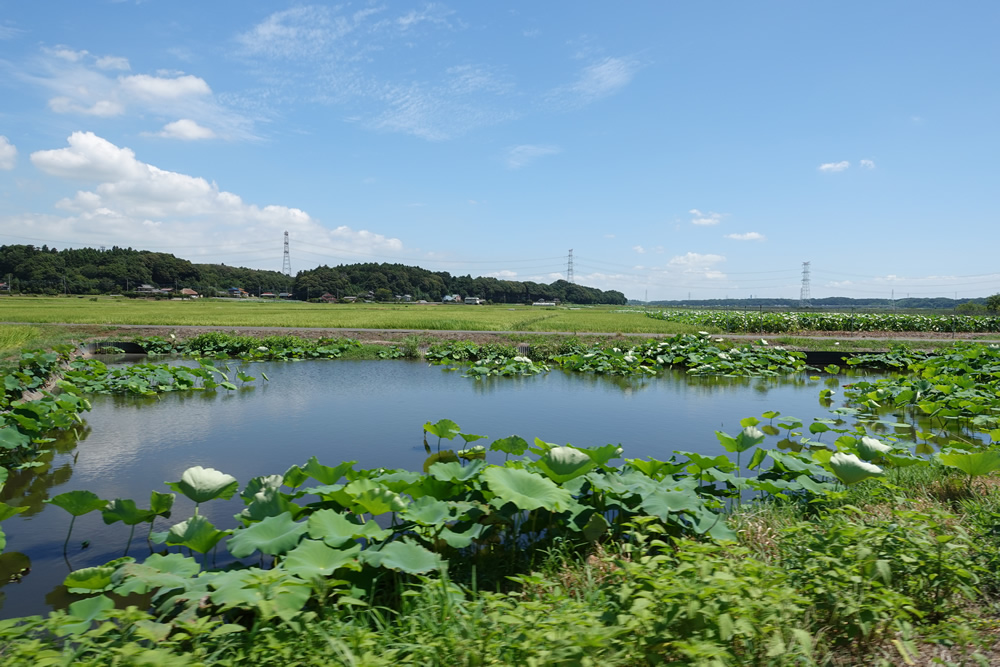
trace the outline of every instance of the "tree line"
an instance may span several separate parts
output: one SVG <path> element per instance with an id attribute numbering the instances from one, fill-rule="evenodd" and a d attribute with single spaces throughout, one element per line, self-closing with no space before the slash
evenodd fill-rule
<path id="1" fill-rule="evenodd" d="M 453 276 L 446 272 L 434 272 L 418 267 L 385 263 L 364 263 L 299 271 L 294 278 L 279 272 L 228 266 L 224 264 L 197 264 L 170 254 L 114 246 L 109 249 L 86 248 L 57 250 L 46 245 L 0 245 L 0 282 L 8 282 L 11 292 L 42 294 L 92 294 L 133 293 L 139 285 L 147 284 L 159 288 L 190 288 L 204 295 L 214 295 L 231 287 L 239 287 L 252 294 L 265 292 L 293 294 L 296 299 L 316 299 L 327 293 L 336 297 L 377 295 L 386 300 L 405 295 L 414 300 L 440 301 L 445 295 L 476 296 L 495 303 L 520 303 L 554 299 L 577 304 L 624 304 L 628 301 L 622 293 L 578 285 L 561 280 L 548 284 L 525 281 L 502 280 L 490 277 Z"/>

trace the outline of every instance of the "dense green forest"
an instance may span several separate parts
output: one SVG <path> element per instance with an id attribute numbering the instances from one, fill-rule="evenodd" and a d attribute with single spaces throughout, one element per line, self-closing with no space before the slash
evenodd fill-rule
<path id="1" fill-rule="evenodd" d="M 115 247 L 104 250 L 89 248 L 58 250 L 45 246 L 9 245 L 0 247 L 0 282 L 8 282 L 12 292 L 43 294 L 104 294 L 133 292 L 141 283 L 163 288 L 191 288 L 204 295 L 213 295 L 230 287 L 240 287 L 252 294 L 290 292 L 298 299 L 318 298 L 327 293 L 338 297 L 375 295 L 378 299 L 391 300 L 397 295 L 410 295 L 413 300 L 439 301 L 446 295 L 476 296 L 496 303 L 523 303 L 528 301 L 558 299 L 565 302 L 581 304 L 626 304 L 626 297 L 620 292 L 586 287 L 560 280 L 550 284 L 457 276 L 400 264 L 368 263 L 319 268 L 299 272 L 294 278 L 278 272 L 227 266 L 223 264 L 196 264 L 169 254 Z"/>

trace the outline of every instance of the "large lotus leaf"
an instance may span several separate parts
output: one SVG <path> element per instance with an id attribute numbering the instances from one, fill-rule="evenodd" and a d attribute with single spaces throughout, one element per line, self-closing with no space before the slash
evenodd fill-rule
<path id="1" fill-rule="evenodd" d="M 439 570 L 444 565 L 440 556 L 405 538 L 401 541 L 394 541 L 384 545 L 378 550 L 368 549 L 361 553 L 361 560 L 375 567 L 381 567 L 413 574 Z"/>
<path id="2" fill-rule="evenodd" d="M 500 467 L 490 467 L 481 476 L 488 485 L 491 492 L 496 496 L 491 504 L 498 507 L 507 502 L 513 503 L 518 509 L 525 510 L 544 508 L 557 512 L 565 511 L 571 504 L 572 498 L 570 493 L 543 476 L 523 470 Z"/>
<path id="3" fill-rule="evenodd" d="M 509 455 L 520 456 L 524 454 L 528 448 L 528 444 L 522 437 L 515 435 L 496 440 L 488 446 L 490 450 L 503 452 Z"/>
<path id="4" fill-rule="evenodd" d="M 484 446 L 480 445 L 476 445 L 458 451 L 457 454 L 460 459 L 471 461 L 485 461 L 486 457 L 486 450 Z"/>
<path id="5" fill-rule="evenodd" d="M 712 512 L 706 508 L 701 508 L 694 518 L 694 529 L 697 534 L 707 534 L 717 541 L 737 541 L 738 537 L 735 531 L 728 525 L 725 515 Z"/>
<path id="6" fill-rule="evenodd" d="M 620 445 L 607 444 L 603 446 L 591 448 L 580 448 L 581 451 L 588 455 L 595 464 L 603 466 L 609 461 L 621 456 L 623 449 Z"/>
<path id="7" fill-rule="evenodd" d="M 32 440 L 29 436 L 22 433 L 12 426 L 8 426 L 0 429 L 0 448 L 12 450 L 28 446 Z"/>
<path id="8" fill-rule="evenodd" d="M 452 439 L 460 434 L 460 427 L 453 421 L 446 419 L 442 419 L 435 423 L 428 422 L 423 426 L 424 431 L 443 439 Z"/>
<path id="9" fill-rule="evenodd" d="M 288 500 L 288 495 L 282 492 L 277 487 L 265 488 L 260 489 L 237 517 L 245 522 L 253 522 L 260 521 L 267 517 L 274 516 L 288 512 L 294 517 L 298 517 L 302 508 Z"/>
<path id="10" fill-rule="evenodd" d="M 587 473 L 595 467 L 594 461 L 584 452 L 572 447 L 563 447 L 557 446 L 551 448 L 537 461 L 533 465 L 544 473 L 554 482 L 563 483 Z"/>
<path id="11" fill-rule="evenodd" d="M 168 532 L 165 540 L 166 544 L 182 545 L 200 553 L 206 553 L 210 550 L 224 537 L 233 531 L 221 531 L 215 528 L 208 519 L 201 515 L 196 515 L 171 527 Z"/>
<path id="12" fill-rule="evenodd" d="M 736 447 L 735 452 L 742 452 L 747 450 L 760 444 L 764 441 L 765 437 L 764 433 L 753 425 L 746 425 L 743 429 L 736 437 L 735 442 Z"/>
<path id="13" fill-rule="evenodd" d="M 113 609 L 115 605 L 111 599 L 104 595 L 99 595 L 74 602 L 68 606 L 68 616 L 76 621 L 74 622 L 61 624 L 58 631 L 59 635 L 78 634 L 86 632 L 90 627 L 92 622 L 102 616 L 103 612 Z"/>
<path id="14" fill-rule="evenodd" d="M 304 539 L 293 549 L 287 553 L 283 561 L 283 566 L 285 570 L 303 579 L 310 580 L 316 577 L 323 577 L 331 575 L 335 570 L 344 567 L 355 570 L 361 569 L 357 558 L 361 550 L 361 546 L 357 544 L 347 549 L 338 549 L 332 548 L 320 540 Z"/>
<path id="15" fill-rule="evenodd" d="M 464 530 L 460 531 L 454 529 L 454 527 L 448 527 L 442 530 L 437 537 L 453 548 L 460 549 L 468 547 L 474 540 L 479 538 L 489 527 L 480 523 L 475 523 Z"/>
<path id="16" fill-rule="evenodd" d="M 369 512 L 372 516 L 401 510 L 406 507 L 406 502 L 400 495 L 389 490 L 369 479 L 360 479 L 350 483 L 345 488 L 345 492 L 352 497 L 351 510 L 357 513 Z"/>
<path id="17" fill-rule="evenodd" d="M 201 569 L 196 559 L 176 553 L 168 554 L 153 554 L 142 563 L 133 563 L 124 565 L 113 574 L 112 579 L 116 585 L 114 592 L 120 595 L 135 593 L 144 594 L 150 591 L 168 592 L 174 590 L 187 588 Z"/>
<path id="18" fill-rule="evenodd" d="M 175 494 L 152 491 L 150 499 L 150 510 L 157 516 L 169 517 L 176 496 Z"/>
<path id="19" fill-rule="evenodd" d="M 649 460 L 635 459 L 626 459 L 625 462 L 633 468 L 654 479 L 661 479 L 665 476 L 674 474 L 684 469 L 687 464 L 683 463 L 679 464 L 673 461 L 661 461 L 650 458 Z"/>
<path id="20" fill-rule="evenodd" d="M 471 434 L 459 433 L 459 435 L 466 444 L 473 442 L 478 440 L 487 438 L 489 436 Z"/>
<path id="21" fill-rule="evenodd" d="M 603 515 L 598 512 L 594 512 L 580 529 L 585 539 L 591 542 L 595 542 L 603 536 L 609 528 L 609 524 Z"/>
<path id="22" fill-rule="evenodd" d="M 696 474 L 713 467 L 717 468 L 724 471 L 729 471 L 735 469 L 735 465 L 731 462 L 727 456 L 721 455 L 714 457 L 710 457 L 704 456 L 696 452 L 677 451 L 674 453 L 687 457 L 692 465 L 687 468 L 688 471 Z"/>
<path id="23" fill-rule="evenodd" d="M 283 475 L 270 475 L 268 476 L 259 476 L 251 479 L 240 493 L 240 497 L 246 502 L 252 501 L 255 495 L 261 491 L 267 489 L 278 489 L 283 483 Z"/>
<path id="24" fill-rule="evenodd" d="M 178 482 L 166 482 L 165 484 L 175 491 L 181 493 L 194 502 L 199 504 L 217 498 L 228 499 L 232 497 L 238 488 L 238 482 L 236 478 L 212 468 L 204 468 L 200 465 L 186 469 Z"/>
<path id="25" fill-rule="evenodd" d="M 892 447 L 883 443 L 879 440 L 871 437 L 864 436 L 856 444 L 856 449 L 859 457 L 867 461 L 871 461 L 892 451 Z"/>
<path id="26" fill-rule="evenodd" d="M 1000 469 L 1000 451 L 994 450 L 988 450 L 972 453 L 959 453 L 955 452 L 939 453 L 938 458 L 942 464 L 959 469 L 971 476 L 984 476 Z"/>
<path id="27" fill-rule="evenodd" d="M 277 516 L 269 517 L 247 528 L 238 531 L 229 539 L 228 548 L 231 554 L 238 558 L 246 557 L 257 551 L 270 555 L 279 555 L 285 553 L 296 545 L 307 529 L 307 524 L 294 522 L 290 514 L 282 514 Z"/>
<path id="28" fill-rule="evenodd" d="M 400 514 L 401 518 L 427 526 L 433 526 L 438 525 L 448 520 L 451 516 L 451 506 L 447 502 L 435 499 L 429 496 L 425 496 L 417 500 L 409 506 Z"/>
<path id="29" fill-rule="evenodd" d="M 138 508 L 132 499 L 114 499 L 102 512 L 103 522 L 109 525 L 121 521 L 126 525 L 131 526 L 151 520 L 157 515 L 150 510 L 143 510 Z"/>
<path id="30" fill-rule="evenodd" d="M 293 464 L 286 472 L 283 476 L 283 484 L 294 489 L 300 486 L 309 478 L 308 474 L 303 471 L 301 467 Z"/>
<path id="31" fill-rule="evenodd" d="M 92 492 L 84 490 L 75 490 L 58 495 L 44 502 L 58 506 L 65 510 L 74 516 L 81 516 L 93 511 L 102 509 L 109 503 L 105 500 L 100 499 L 97 495 Z"/>
<path id="32" fill-rule="evenodd" d="M 134 562 L 133 558 L 126 557 L 113 560 L 100 566 L 77 569 L 68 574 L 63 583 L 68 588 L 70 593 L 80 593 L 85 594 L 109 590 L 112 586 L 112 576 L 117 570 L 120 565 Z"/>
<path id="33" fill-rule="evenodd" d="M 315 456 L 312 456 L 302 468 L 303 473 L 325 485 L 336 484 L 358 462 L 354 461 L 349 461 L 343 462 L 335 467 L 331 467 L 320 464 Z"/>
<path id="34" fill-rule="evenodd" d="M 484 461 L 476 460 L 465 466 L 457 462 L 435 463 L 430 466 L 428 471 L 431 476 L 439 481 L 452 482 L 464 482 L 478 475 L 487 465 Z"/>
<path id="35" fill-rule="evenodd" d="M 374 521 L 359 523 L 351 520 L 347 516 L 330 509 L 324 509 L 317 511 L 310 515 L 306 525 L 310 537 L 322 540 L 329 545 L 336 548 L 356 539 L 366 539 L 370 541 L 382 541 L 391 534 L 390 530 L 383 529 Z"/>
<path id="36" fill-rule="evenodd" d="M 396 493 L 409 493 L 422 482 L 425 477 L 416 471 L 399 470 L 391 472 L 377 475 L 371 479 L 380 485 Z"/>
<path id="37" fill-rule="evenodd" d="M 246 608 L 257 609 L 263 618 L 268 619 L 277 616 L 288 621 L 300 611 L 310 597 L 312 590 L 307 582 L 282 569 L 264 570 L 256 568 L 218 573 L 213 579 L 211 584 L 215 590 L 210 594 L 211 601 L 226 608 Z"/>
<path id="38" fill-rule="evenodd" d="M 15 507 L 2 502 L 0 502 L 0 521 L 3 521 L 28 510 L 30 506 Z"/>
<path id="39" fill-rule="evenodd" d="M 883 475 L 882 469 L 876 465 L 863 461 L 855 455 L 838 452 L 831 456 L 829 464 L 834 474 L 845 484 L 850 485 L 871 477 Z"/>
<path id="40" fill-rule="evenodd" d="M 703 505 L 697 494 L 691 491 L 656 490 L 642 495 L 641 507 L 644 511 L 663 520 L 669 520 L 670 514 L 682 512 L 695 512 Z"/>

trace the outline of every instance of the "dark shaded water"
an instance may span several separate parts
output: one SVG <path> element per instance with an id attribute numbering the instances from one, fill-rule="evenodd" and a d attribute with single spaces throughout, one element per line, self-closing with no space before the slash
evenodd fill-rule
<path id="1" fill-rule="evenodd" d="M 247 368 L 252 376 L 265 372 L 270 378 L 232 392 L 169 394 L 157 398 L 95 397 L 79 442 L 69 438 L 53 444 L 54 453 L 48 466 L 13 474 L 3 495 L 10 504 L 31 506 L 29 512 L 2 523 L 9 542 L 0 560 L 0 618 L 41 613 L 74 599 L 59 586 L 68 570 L 100 564 L 123 554 L 129 530 L 120 523 L 106 527 L 97 511 L 77 519 L 65 560 L 61 549 L 71 517 L 61 509 L 42 504 L 44 499 L 75 489 L 87 489 L 106 499 L 130 498 L 147 508 L 150 490 L 168 491 L 163 482 L 178 480 L 185 469 L 195 465 L 217 468 L 236 477 L 242 486 L 254 476 L 281 473 L 315 455 L 327 466 L 354 459 L 358 468 L 383 467 L 420 469 L 426 456 L 422 438 L 423 423 L 448 417 L 466 432 L 490 436 L 484 443 L 514 434 L 561 444 L 592 446 L 621 443 L 626 457 L 668 458 L 674 449 L 716 455 L 723 452 L 714 435 L 716 429 L 736 434 L 740 419 L 774 409 L 807 422 L 830 414 L 818 401 L 818 391 L 837 379 L 811 380 L 805 375 L 784 379 L 697 378 L 675 373 L 636 381 L 554 371 L 541 376 L 477 381 L 415 361 L 316 361 L 254 364 Z M 232 527 L 242 501 L 207 503 L 201 510 L 220 528 Z M 191 504 L 179 497 L 172 521 L 157 521 L 157 531 L 191 515 Z M 130 554 L 140 559 L 149 553 L 140 524 Z"/>

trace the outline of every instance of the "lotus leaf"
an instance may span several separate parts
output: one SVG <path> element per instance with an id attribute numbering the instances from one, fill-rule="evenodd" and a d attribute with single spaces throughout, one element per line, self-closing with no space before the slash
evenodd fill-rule
<path id="1" fill-rule="evenodd" d="M 286 554 L 283 563 L 285 569 L 292 574 L 306 580 L 310 580 L 316 577 L 325 577 L 331 575 L 336 569 L 344 567 L 355 570 L 361 569 L 357 558 L 361 550 L 361 546 L 357 544 L 347 549 L 336 549 L 332 548 L 320 540 L 304 539 L 293 549 Z"/>
<path id="2" fill-rule="evenodd" d="M 533 465 L 540 470 L 554 482 L 563 483 L 585 474 L 595 467 L 595 463 L 584 451 L 571 447 L 561 447 L 557 446 L 551 448 L 537 461 Z"/>
<path id="3" fill-rule="evenodd" d="M 74 602 L 68 606 L 68 616 L 77 621 L 60 625 L 59 634 L 64 635 L 85 633 L 90 627 L 92 622 L 98 619 L 105 612 L 114 608 L 114 602 L 105 595 L 99 595 Z"/>
<path id="4" fill-rule="evenodd" d="M 442 530 L 438 538 L 453 548 L 459 549 L 466 548 L 482 535 L 489 527 L 478 523 L 474 523 L 469 527 L 462 531 L 457 531 L 450 527 Z"/>
<path id="5" fill-rule="evenodd" d="M 142 510 L 138 508 L 133 500 L 127 499 L 115 499 L 102 511 L 102 515 L 104 523 L 109 525 L 121 521 L 126 525 L 133 526 L 137 524 L 152 520 L 156 515 L 150 510 Z"/>
<path id="6" fill-rule="evenodd" d="M 871 461 L 892 451 L 892 447 L 883 443 L 880 440 L 865 436 L 855 445 L 859 456 L 866 461 Z"/>
<path id="7" fill-rule="evenodd" d="M 491 467 L 480 476 L 485 480 L 495 497 L 492 504 L 498 507 L 509 502 L 522 510 L 531 510 L 543 507 L 552 511 L 559 512 L 563 511 L 571 505 L 572 498 L 569 492 L 561 488 L 545 477 L 523 470 L 499 467 Z"/>
<path id="8" fill-rule="evenodd" d="M 30 506 L 24 506 L 18 507 L 9 505 L 3 502 L 0 502 L 0 521 L 3 521 L 28 510 Z"/>
<path id="9" fill-rule="evenodd" d="M 286 513 L 277 516 L 269 517 L 247 528 L 238 531 L 229 539 L 228 548 L 231 554 L 238 558 L 246 557 L 257 551 L 270 555 L 279 555 L 285 553 L 296 545 L 307 529 L 307 525 L 303 523 L 295 523 L 290 515 Z"/>
<path id="10" fill-rule="evenodd" d="M 74 517 L 81 516 L 96 510 L 102 510 L 108 503 L 108 501 L 100 499 L 97 495 L 89 491 L 83 490 L 74 490 L 56 496 L 44 502 L 58 506 L 70 513 Z"/>
<path id="11" fill-rule="evenodd" d="M 182 590 L 188 587 L 201 568 L 196 559 L 176 553 L 151 555 L 142 563 L 127 563 L 113 574 L 112 579 L 117 585 L 113 591 L 121 596 L 133 593 L 145 594 L 151 591 L 158 591 L 158 596 L 173 590 Z"/>
<path id="12" fill-rule="evenodd" d="M 444 564 L 440 556 L 405 538 L 401 541 L 394 541 L 384 545 L 378 550 L 370 549 L 363 551 L 360 556 L 361 560 L 375 567 L 383 567 L 412 574 L 416 574 L 443 569 Z"/>
<path id="13" fill-rule="evenodd" d="M 431 477 L 440 481 L 449 482 L 465 482 L 477 476 L 483 469 L 487 467 L 484 461 L 472 461 L 469 465 L 464 466 L 456 462 L 435 463 L 430 466 L 428 471 Z"/>
<path id="14" fill-rule="evenodd" d="M 499 439 L 490 444 L 489 449 L 492 451 L 498 451 L 503 452 L 509 455 L 520 456 L 524 454 L 528 448 L 528 443 L 522 438 L 516 435 L 513 435 L 506 438 Z"/>
<path id="15" fill-rule="evenodd" d="M 78 569 L 68 574 L 63 583 L 68 588 L 70 593 L 89 593 L 106 591 L 112 588 L 113 583 L 112 576 L 117 570 L 119 566 L 134 562 L 133 558 L 120 558 L 98 566 Z"/>
<path id="16" fill-rule="evenodd" d="M 829 458 L 829 465 L 835 475 L 845 484 L 850 485 L 871 477 L 883 475 L 882 469 L 876 465 L 863 461 L 855 455 L 838 452 Z"/>
<path id="17" fill-rule="evenodd" d="M 22 433 L 11 425 L 0 429 L 0 448 L 14 450 L 22 447 L 26 447 L 30 444 L 31 440 L 29 436 Z"/>
<path id="18" fill-rule="evenodd" d="M 669 520 L 670 514 L 682 512 L 694 513 L 702 506 L 702 502 L 696 493 L 688 491 L 678 491 L 659 489 L 643 494 L 641 506 L 644 511 L 665 521 Z"/>
<path id="19" fill-rule="evenodd" d="M 167 545 L 181 545 L 203 554 L 210 550 L 224 537 L 232 532 L 228 530 L 222 531 L 216 529 L 207 518 L 201 515 L 196 515 L 171 527 L 164 538 Z"/>
<path id="20" fill-rule="evenodd" d="M 442 419 L 435 423 L 428 422 L 424 425 L 423 430 L 442 439 L 446 439 L 450 440 L 459 435 L 460 435 L 460 427 L 453 421 L 446 419 Z"/>
<path id="21" fill-rule="evenodd" d="M 198 504 L 217 498 L 228 499 L 232 497 L 238 488 L 238 481 L 234 477 L 212 468 L 204 468 L 200 465 L 186 469 L 178 482 L 166 482 L 167 486 L 176 491 L 181 493 L 194 502 Z"/>
<path id="22" fill-rule="evenodd" d="M 214 577 L 211 584 L 215 590 L 209 595 L 212 601 L 226 608 L 237 607 L 249 607 L 258 611 L 265 620 L 276 616 L 285 620 L 291 620 L 300 611 L 311 595 L 311 588 L 307 582 L 281 569 L 269 570 L 251 568 L 246 570 L 238 570 L 220 573 Z"/>
<path id="23" fill-rule="evenodd" d="M 972 477 L 979 476 L 984 476 L 1000 469 L 1000 451 L 994 450 L 987 450 L 973 453 L 959 453 L 953 452 L 939 453 L 938 458 L 942 464 L 959 469 Z"/>
<path id="24" fill-rule="evenodd" d="M 373 521 L 361 523 L 352 520 L 348 516 L 329 509 L 315 511 L 310 517 L 306 523 L 309 536 L 315 539 L 320 539 L 332 547 L 339 547 L 356 539 L 363 539 L 379 541 L 383 540 L 390 535 L 391 531 L 383 529 Z"/>
<path id="25" fill-rule="evenodd" d="M 324 485 L 329 485 L 338 483 L 353 467 L 357 461 L 347 461 L 342 463 L 335 467 L 331 467 L 320 464 L 315 456 L 312 456 L 302 468 L 302 472 Z M 298 484 L 290 486 L 298 486 Z"/>

